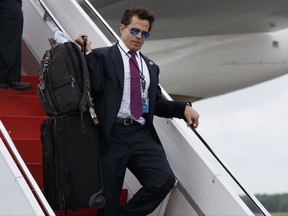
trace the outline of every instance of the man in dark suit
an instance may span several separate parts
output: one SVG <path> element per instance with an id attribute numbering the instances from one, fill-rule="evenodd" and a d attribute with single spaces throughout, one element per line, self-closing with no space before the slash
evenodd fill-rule
<path id="1" fill-rule="evenodd" d="M 23 23 L 22 0 L 0 0 L 0 88 L 11 88 L 17 90 L 24 90 L 32 88 L 31 83 L 21 82 L 21 42 L 23 27 Z"/>
<path id="2" fill-rule="evenodd" d="M 88 39 L 87 54 L 87 62 L 90 74 L 92 92 L 96 107 L 96 111 L 100 122 L 101 156 L 104 190 L 104 195 L 106 199 L 106 206 L 99 212 L 103 215 L 110 216 L 128 215 L 139 216 L 150 214 L 158 206 L 173 187 L 175 182 L 175 177 L 168 163 L 163 148 L 153 125 L 153 116 L 185 118 L 190 124 L 197 128 L 199 115 L 192 107 L 190 103 L 177 101 L 168 101 L 163 98 L 159 84 L 159 67 L 139 51 L 148 36 L 154 21 L 154 15 L 145 7 L 135 7 L 125 11 L 120 26 L 121 40 L 115 46 L 94 49 L 91 51 L 90 41 Z M 143 186 L 125 206 L 119 206 L 119 199 L 126 168 L 130 170 Z M 132 80 L 132 72 L 135 65 L 141 78 L 137 85 L 141 87 L 142 110 L 140 116 L 134 113 L 132 106 L 137 102 L 132 101 L 131 92 L 137 91 L 131 86 Z M 78 44 L 83 45 L 83 37 L 88 35 L 81 34 L 75 40 Z"/>

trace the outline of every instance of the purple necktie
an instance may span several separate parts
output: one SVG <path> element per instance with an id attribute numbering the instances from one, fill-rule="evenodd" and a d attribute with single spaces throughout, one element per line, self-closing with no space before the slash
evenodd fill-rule
<path id="1" fill-rule="evenodd" d="M 130 98 L 130 106 L 132 115 L 136 118 L 134 119 L 139 119 L 142 115 L 142 102 L 141 98 L 140 79 L 140 75 L 139 71 L 138 64 L 135 57 L 136 52 L 130 50 L 129 52 L 131 55 L 130 60 L 129 58 L 130 72 L 131 77 L 130 82 L 130 93 L 131 91 Z"/>

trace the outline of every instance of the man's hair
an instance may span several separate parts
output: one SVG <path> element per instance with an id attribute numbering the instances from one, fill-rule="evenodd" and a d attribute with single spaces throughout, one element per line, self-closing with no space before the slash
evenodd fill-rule
<path id="1" fill-rule="evenodd" d="M 147 31 L 151 31 L 153 23 L 155 19 L 154 15 L 148 8 L 141 6 L 136 6 L 126 10 L 123 15 L 121 22 L 121 24 L 125 25 L 126 26 L 130 24 L 133 16 L 138 16 L 141 20 L 145 20 L 149 21 L 149 30 Z"/>

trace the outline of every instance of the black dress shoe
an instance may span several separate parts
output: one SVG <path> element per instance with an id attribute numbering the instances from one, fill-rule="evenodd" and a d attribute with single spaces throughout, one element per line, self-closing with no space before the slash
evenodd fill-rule
<path id="1" fill-rule="evenodd" d="M 27 90 L 32 88 L 32 85 L 31 84 L 26 82 L 11 81 L 7 84 L 9 84 L 9 88 L 20 91 Z"/>
<path id="2" fill-rule="evenodd" d="M 9 85 L 5 83 L 0 82 L 0 88 L 8 89 Z"/>

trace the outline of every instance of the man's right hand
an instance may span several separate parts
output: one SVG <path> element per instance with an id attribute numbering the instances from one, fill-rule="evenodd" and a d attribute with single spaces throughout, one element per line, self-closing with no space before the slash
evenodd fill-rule
<path id="1" fill-rule="evenodd" d="M 91 52 L 92 48 L 91 50 L 91 42 L 86 34 L 79 34 L 75 39 L 75 41 L 78 45 L 83 46 L 84 46 L 84 39 L 82 38 L 86 37 L 87 38 L 86 47 L 85 51 L 87 52 Z"/>

